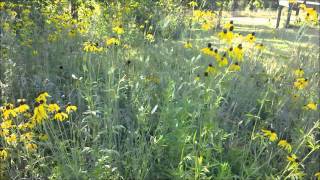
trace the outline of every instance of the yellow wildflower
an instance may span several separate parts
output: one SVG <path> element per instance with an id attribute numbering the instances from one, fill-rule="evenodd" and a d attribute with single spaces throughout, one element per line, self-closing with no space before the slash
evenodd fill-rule
<path id="1" fill-rule="evenodd" d="M 29 132 L 22 134 L 20 137 L 20 141 L 23 142 L 27 142 L 31 141 L 34 135 L 33 132 Z"/>
<path id="2" fill-rule="evenodd" d="M 68 118 L 68 114 L 64 113 L 65 112 L 57 111 L 59 112 L 55 114 L 54 119 L 57 120 L 61 121 L 61 122 Z"/>
<path id="3" fill-rule="evenodd" d="M 219 67 L 224 67 L 228 65 L 228 61 L 226 55 L 226 53 L 221 59 L 219 62 Z"/>
<path id="4" fill-rule="evenodd" d="M 255 42 L 256 41 L 255 32 L 249 34 L 245 37 L 245 41 L 251 43 L 251 44 Z"/>
<path id="5" fill-rule="evenodd" d="M 43 92 L 39 93 L 39 94 L 37 98 L 36 97 L 36 102 L 40 103 L 42 101 L 44 103 L 48 102 L 47 101 L 47 97 L 51 97 L 50 96 L 47 92 Z"/>
<path id="6" fill-rule="evenodd" d="M 201 25 L 201 29 L 206 31 L 210 30 L 213 26 L 213 24 L 211 23 L 206 22 Z"/>
<path id="7" fill-rule="evenodd" d="M 117 35 L 121 35 L 124 34 L 124 30 L 121 26 L 117 26 L 112 29 L 114 33 L 119 34 Z"/>
<path id="8" fill-rule="evenodd" d="M 275 131 L 273 130 L 261 129 L 261 131 L 262 131 L 264 136 L 270 138 L 268 139 L 272 142 L 277 140 L 278 138 L 278 137 Z"/>
<path id="9" fill-rule="evenodd" d="M 48 111 L 51 113 L 59 111 L 60 109 L 59 105 L 55 103 L 51 103 L 53 104 L 49 104 L 48 107 Z"/>
<path id="10" fill-rule="evenodd" d="M 254 47 L 258 50 L 264 50 L 265 48 L 264 44 L 263 43 L 259 43 Z"/>
<path id="11" fill-rule="evenodd" d="M 227 43 L 231 43 L 233 38 L 234 38 L 233 32 L 231 31 L 226 30 L 228 29 L 223 29 L 223 31 L 219 33 L 218 32 L 218 37 L 222 40 L 226 41 Z"/>
<path id="12" fill-rule="evenodd" d="M 77 107 L 73 105 L 69 104 L 68 104 L 66 108 L 66 109 L 67 114 L 71 114 L 69 113 L 73 112 L 77 111 Z"/>
<path id="13" fill-rule="evenodd" d="M 294 163 L 298 163 L 299 161 L 296 155 L 294 154 L 290 154 L 292 155 L 288 155 L 287 158 L 288 161 Z"/>
<path id="14" fill-rule="evenodd" d="M 230 71 L 234 71 L 232 72 L 239 71 L 241 70 L 241 68 L 238 62 L 234 62 L 236 63 L 231 64 L 229 68 L 227 69 Z"/>
<path id="15" fill-rule="evenodd" d="M 224 29 L 230 29 L 231 27 L 232 25 L 233 27 L 233 20 L 230 21 L 224 25 Z"/>
<path id="16" fill-rule="evenodd" d="M 120 40 L 116 38 L 113 37 L 111 38 L 106 39 L 106 44 L 107 46 L 116 45 L 120 45 Z"/>
<path id="17" fill-rule="evenodd" d="M 228 50 L 227 52 L 229 57 L 232 59 L 236 59 L 235 58 L 234 48 L 231 46 Z"/>
<path id="18" fill-rule="evenodd" d="M 295 87 L 300 90 L 305 88 L 308 84 L 308 79 L 304 78 L 298 78 L 294 83 L 294 87 Z"/>
<path id="19" fill-rule="evenodd" d="M 8 156 L 8 151 L 5 149 L 0 149 L 0 160 L 6 160 Z"/>
<path id="20" fill-rule="evenodd" d="M 305 109 L 310 110 L 317 110 L 317 104 L 313 102 L 309 102 L 308 104 L 304 106 Z"/>
<path id="21" fill-rule="evenodd" d="M 15 145 L 17 142 L 17 138 L 16 134 L 11 134 L 10 136 L 6 137 L 5 138 L 6 142 L 11 145 Z"/>
<path id="22" fill-rule="evenodd" d="M 188 41 L 189 42 L 184 43 L 184 48 L 189 49 L 187 48 L 192 48 L 192 44 Z"/>
<path id="23" fill-rule="evenodd" d="M 278 142 L 278 146 L 286 150 L 290 153 L 291 153 L 292 149 L 291 145 L 290 144 L 287 140 L 281 140 Z"/>
<path id="24" fill-rule="evenodd" d="M 34 109 L 34 113 L 32 119 L 35 123 L 40 123 L 44 120 L 48 118 L 47 112 L 44 104 L 37 103 L 35 108 Z"/>
<path id="25" fill-rule="evenodd" d="M 211 56 L 213 56 L 214 53 L 212 48 L 205 47 L 207 48 L 202 48 L 200 51 L 205 54 Z"/>
<path id="26" fill-rule="evenodd" d="M 17 116 L 16 112 L 14 111 L 13 106 L 12 104 L 8 104 L 3 108 L 2 109 L 2 115 L 4 120 L 9 119 L 10 117 L 14 117 L 13 118 Z"/>
<path id="27" fill-rule="evenodd" d="M 84 46 L 83 50 L 86 52 L 102 52 L 103 50 L 103 48 L 102 47 L 98 47 L 98 43 L 86 42 L 82 45 Z"/>
<path id="28" fill-rule="evenodd" d="M 218 71 L 214 68 L 216 67 L 212 67 L 214 66 L 210 63 L 207 68 L 206 71 L 208 73 L 213 74 L 217 72 Z"/>
<path id="29" fill-rule="evenodd" d="M 319 180 L 320 180 L 320 171 L 316 173 L 315 174 L 314 176 Z"/>
<path id="30" fill-rule="evenodd" d="M 6 120 L 1 123 L 1 128 L 4 129 L 10 129 L 12 126 L 12 120 Z"/>
<path id="31" fill-rule="evenodd" d="M 25 145 L 27 151 L 29 152 L 33 152 L 37 150 L 38 146 L 36 144 L 32 143 L 29 143 Z"/>
<path id="32" fill-rule="evenodd" d="M 244 61 L 243 60 L 244 55 L 243 50 L 242 44 L 239 44 L 238 46 L 234 48 L 234 55 L 236 59 L 240 62 Z"/>
<path id="33" fill-rule="evenodd" d="M 303 77 L 304 73 L 304 70 L 301 68 L 294 70 L 294 75 L 297 77 Z"/>
<path id="34" fill-rule="evenodd" d="M 200 75 L 199 74 L 195 77 L 195 81 L 200 81 Z"/>
<path id="35" fill-rule="evenodd" d="M 20 104 L 16 109 L 15 107 L 15 112 L 19 113 L 23 113 L 27 112 L 30 108 L 27 104 Z"/>
<path id="36" fill-rule="evenodd" d="M 8 136 L 10 132 L 9 133 L 9 129 L 0 129 L 0 138 L 1 136 L 4 137 Z"/>

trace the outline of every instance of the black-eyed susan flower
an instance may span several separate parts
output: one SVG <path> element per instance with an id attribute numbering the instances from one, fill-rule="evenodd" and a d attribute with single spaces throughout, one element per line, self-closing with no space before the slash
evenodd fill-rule
<path id="1" fill-rule="evenodd" d="M 234 48 L 231 46 L 228 50 L 227 52 L 229 57 L 232 59 L 235 59 Z"/>
<path id="2" fill-rule="evenodd" d="M 201 27 L 202 30 L 207 31 L 211 29 L 212 27 L 213 29 L 213 24 L 209 22 L 206 22 L 202 24 Z"/>
<path id="3" fill-rule="evenodd" d="M 255 32 L 253 32 L 249 34 L 245 37 L 245 41 L 252 44 L 255 43 L 256 39 Z"/>
<path id="4" fill-rule="evenodd" d="M 290 154 L 292 150 L 292 148 L 290 144 L 287 140 L 282 139 L 282 140 L 279 141 L 278 144 L 279 147 L 289 152 Z"/>
<path id="5" fill-rule="evenodd" d="M 102 47 L 98 47 L 98 43 L 89 42 L 85 42 L 83 45 L 83 50 L 86 52 L 102 52 L 103 50 L 103 48 Z"/>
<path id="6" fill-rule="evenodd" d="M 15 112 L 19 113 L 23 113 L 27 112 L 30 108 L 29 105 L 26 104 L 25 100 L 24 100 L 20 102 L 19 101 L 19 106 L 14 109 L 15 111 Z"/>
<path id="7" fill-rule="evenodd" d="M 208 47 L 204 47 L 206 48 L 202 48 L 200 51 L 204 54 L 214 57 L 214 52 L 212 48 L 210 47 L 211 48 Z"/>
<path id="8" fill-rule="evenodd" d="M 304 8 L 305 16 L 305 21 L 308 23 L 313 24 L 317 24 L 318 22 L 318 14 L 315 8 Z"/>
<path id="9" fill-rule="evenodd" d="M 107 46 L 116 45 L 120 45 L 120 40 L 116 38 L 112 37 L 113 38 L 107 38 L 105 43 L 106 43 Z"/>
<path id="10" fill-rule="evenodd" d="M 4 129 L 11 129 L 9 128 L 13 127 L 12 120 L 6 120 L 1 123 L 1 128 Z"/>
<path id="11" fill-rule="evenodd" d="M 210 63 L 207 68 L 206 71 L 207 73 L 212 74 L 216 73 L 216 70 L 214 66 Z"/>
<path id="12" fill-rule="evenodd" d="M 242 44 L 239 44 L 238 46 L 233 49 L 234 56 L 239 62 L 243 61 L 243 58 L 244 56 Z"/>
<path id="13" fill-rule="evenodd" d="M 65 113 L 60 110 L 55 114 L 54 119 L 57 120 L 61 121 L 61 122 L 67 119 L 68 118 L 68 114 Z"/>
<path id="14" fill-rule="evenodd" d="M 273 142 L 277 140 L 278 138 L 278 137 L 275 131 L 271 129 L 271 130 L 266 129 L 262 129 L 260 130 L 264 133 L 262 134 L 269 139 L 269 141 Z"/>
<path id="15" fill-rule="evenodd" d="M 58 104 L 54 103 L 50 104 L 48 106 L 48 111 L 51 113 L 58 112 L 60 110 L 60 106 Z"/>
<path id="16" fill-rule="evenodd" d="M 263 43 L 258 43 L 258 45 L 257 43 L 255 47 L 256 49 L 261 51 L 265 49 L 265 47 Z"/>
<path id="17" fill-rule="evenodd" d="M 29 152 L 33 152 L 37 150 L 38 146 L 34 143 L 27 143 L 25 146 L 26 150 Z"/>
<path id="18" fill-rule="evenodd" d="M 51 96 L 48 94 L 48 92 L 43 91 L 45 92 L 40 92 L 37 97 L 36 100 L 36 102 L 40 103 L 41 100 L 44 104 L 45 103 L 47 102 L 47 98 Z"/>
<path id="19" fill-rule="evenodd" d="M 228 65 L 228 61 L 226 55 L 225 53 L 219 62 L 219 67 L 224 67 Z"/>
<path id="20" fill-rule="evenodd" d="M 320 171 L 314 174 L 314 176 L 318 179 L 316 180 L 320 180 Z"/>
<path id="21" fill-rule="evenodd" d="M 8 152 L 6 149 L 0 148 L 0 160 L 6 160 L 7 158 L 9 153 Z"/>
<path id="22" fill-rule="evenodd" d="M 18 141 L 17 135 L 14 133 L 10 135 L 5 137 L 5 140 L 7 144 L 12 145 L 16 145 L 17 143 L 17 139 Z"/>
<path id="23" fill-rule="evenodd" d="M 45 105 L 41 100 L 40 103 L 36 103 L 35 105 L 34 112 L 32 117 L 32 121 L 34 121 L 36 123 L 40 123 L 44 120 L 48 118 L 47 112 L 46 110 Z"/>
<path id="24" fill-rule="evenodd" d="M 303 77 L 304 73 L 304 70 L 301 68 L 294 70 L 294 75 L 299 78 L 302 77 Z"/>
<path id="25" fill-rule="evenodd" d="M 218 49 L 214 49 L 213 52 L 213 57 L 217 60 L 215 61 L 219 61 L 221 58 L 220 54 L 218 53 Z"/>
<path id="26" fill-rule="evenodd" d="M 317 110 L 317 104 L 314 102 L 310 102 L 303 107 L 307 110 L 315 110 L 313 111 Z"/>
<path id="27" fill-rule="evenodd" d="M 117 35 L 121 35 L 124 34 L 124 28 L 123 30 L 122 26 L 117 26 L 113 28 L 112 27 L 113 32 L 117 34 Z"/>
<path id="28" fill-rule="evenodd" d="M 34 137 L 34 133 L 32 132 L 28 132 L 21 134 L 20 139 L 20 141 L 26 143 L 32 141 L 33 137 Z"/>
<path id="29" fill-rule="evenodd" d="M 230 20 L 228 23 L 224 24 L 223 28 L 226 29 L 230 29 L 231 25 L 232 27 L 234 23 L 233 20 Z"/>
<path id="30" fill-rule="evenodd" d="M 2 115 L 3 119 L 6 120 L 10 118 L 13 118 L 17 116 L 17 114 L 15 110 L 12 108 L 14 107 L 13 104 L 6 104 L 2 109 L 1 107 Z"/>
<path id="31" fill-rule="evenodd" d="M 226 41 L 227 43 L 231 43 L 234 36 L 233 37 L 233 33 L 232 31 L 228 31 L 228 29 L 222 29 L 224 30 L 219 33 L 218 34 L 219 39 Z"/>
<path id="32" fill-rule="evenodd" d="M 188 41 L 185 43 L 184 44 L 184 48 L 188 49 L 191 48 L 192 48 L 192 44 Z"/>
<path id="33" fill-rule="evenodd" d="M 0 137 L 4 137 L 8 136 L 10 132 L 9 129 L 0 129 Z"/>
<path id="34" fill-rule="evenodd" d="M 238 62 L 234 62 L 236 63 L 231 64 L 228 69 L 228 70 L 234 72 L 242 70 L 241 69 L 241 68 Z"/>
<path id="35" fill-rule="evenodd" d="M 304 89 L 308 84 L 308 79 L 304 78 L 297 78 L 295 82 L 294 83 L 294 87 L 300 90 Z"/>
<path id="36" fill-rule="evenodd" d="M 195 77 L 195 81 L 200 81 L 200 75 L 199 74 Z"/>
<path id="37" fill-rule="evenodd" d="M 68 114 L 69 114 L 73 112 L 77 111 L 77 106 L 73 105 L 69 103 L 68 104 L 66 108 L 67 115 Z"/>
<path id="38" fill-rule="evenodd" d="M 287 156 L 287 160 L 292 163 L 297 164 L 295 163 L 299 163 L 299 161 L 298 157 L 294 154 L 291 154 Z"/>

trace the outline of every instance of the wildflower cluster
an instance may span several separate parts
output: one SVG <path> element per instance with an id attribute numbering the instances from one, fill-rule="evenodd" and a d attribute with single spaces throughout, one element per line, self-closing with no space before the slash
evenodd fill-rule
<path id="1" fill-rule="evenodd" d="M 302 16 L 301 20 L 302 18 L 306 24 L 313 25 L 317 25 L 319 20 L 318 19 L 318 14 L 315 8 L 308 8 L 305 4 L 301 4 L 299 7 L 302 12 L 301 14 Z"/>
<path id="2" fill-rule="evenodd" d="M 195 10 L 193 12 L 192 18 L 192 22 L 200 25 L 202 30 L 207 31 L 213 28 L 215 23 L 216 18 L 215 14 L 211 11 Z M 195 3 L 191 3 L 190 5 L 196 5 Z"/>
<path id="3" fill-rule="evenodd" d="M 56 120 L 62 122 L 68 119 L 69 114 L 76 111 L 77 107 L 73 105 L 69 104 L 65 107 L 65 112 L 63 112 L 58 104 L 54 103 L 47 104 L 47 98 L 51 96 L 46 92 L 41 92 L 35 100 L 35 103 L 33 109 L 27 104 L 25 99 L 18 99 L 16 105 L 8 103 L 0 107 L 0 115 L 1 119 L 0 130 L 0 159 L 4 160 L 8 158 L 9 154 L 9 149 L 21 149 L 23 146 L 22 150 L 30 153 L 36 151 L 38 148 L 38 141 L 45 141 L 48 139 L 48 135 L 41 132 L 41 125 L 46 122 L 49 122 L 49 120 Z"/>
<path id="4" fill-rule="evenodd" d="M 228 47 L 218 49 L 218 47 L 214 47 L 213 43 L 208 43 L 206 47 L 202 48 L 200 51 L 204 54 L 215 60 L 215 62 L 208 65 L 204 73 L 204 76 L 212 75 L 217 73 L 224 69 L 230 72 L 236 72 L 241 70 L 241 64 L 244 59 L 246 51 L 253 48 L 261 51 L 265 46 L 261 43 L 256 43 L 256 36 L 254 32 L 244 36 L 238 33 L 234 33 L 234 25 L 232 20 L 224 25 L 224 29 L 218 33 L 218 37 L 222 43 Z M 188 42 L 184 44 L 184 48 L 192 48 L 192 43 Z M 201 76 L 197 76 L 196 79 L 199 80 Z"/>
<path id="5" fill-rule="evenodd" d="M 308 79 L 304 77 L 305 73 L 303 69 L 301 68 L 294 70 L 293 75 L 294 73 L 295 78 L 296 78 L 293 84 L 294 87 L 299 91 L 300 91 L 304 89 L 309 85 L 309 81 Z M 311 101 L 310 100 L 303 108 L 306 110 L 317 110 L 317 104 L 315 102 Z M 298 96 L 297 94 L 296 96 Z"/>
<path id="6" fill-rule="evenodd" d="M 299 159 L 297 155 L 294 153 L 292 153 L 292 150 L 291 139 L 279 139 L 277 133 L 271 128 L 267 129 L 261 129 L 262 135 L 266 138 L 271 142 L 276 142 L 276 143 L 279 148 L 284 150 L 287 154 L 286 159 L 288 162 L 288 164 L 286 168 L 287 169 L 290 171 L 293 176 L 301 178 L 305 175 L 302 170 L 301 168 L 303 167 L 302 163 Z M 319 145 L 313 145 L 312 148 L 317 149 L 319 148 Z M 315 174 L 316 178 L 318 176 L 317 173 Z"/>

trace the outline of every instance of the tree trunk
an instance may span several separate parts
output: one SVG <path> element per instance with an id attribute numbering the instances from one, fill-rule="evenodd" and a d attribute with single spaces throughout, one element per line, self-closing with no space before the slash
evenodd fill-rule
<path id="1" fill-rule="evenodd" d="M 70 7 L 71 5 L 71 14 L 73 19 L 78 20 L 78 5 L 77 0 L 71 0 Z"/>
<path id="2" fill-rule="evenodd" d="M 233 0 L 232 2 L 231 9 L 231 14 L 233 18 L 236 14 L 236 9 L 238 6 L 238 1 L 237 0 Z"/>
<path id="3" fill-rule="evenodd" d="M 217 24 L 216 29 L 220 29 L 221 27 L 221 21 L 224 7 L 224 2 L 222 2 L 221 5 L 218 16 L 218 20 Z"/>

